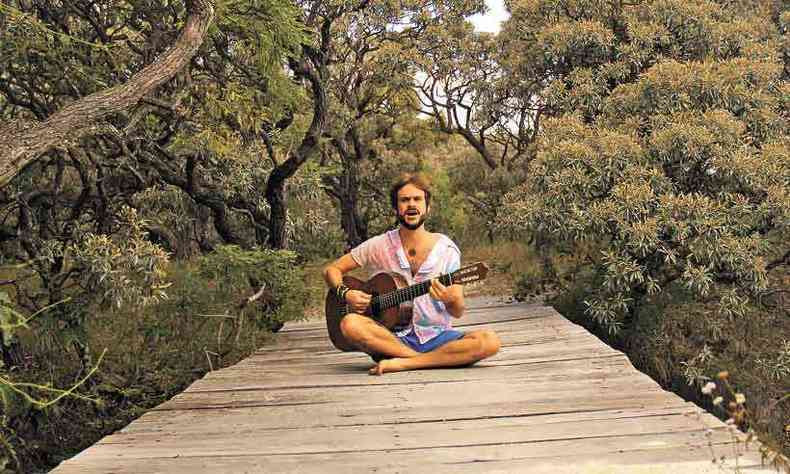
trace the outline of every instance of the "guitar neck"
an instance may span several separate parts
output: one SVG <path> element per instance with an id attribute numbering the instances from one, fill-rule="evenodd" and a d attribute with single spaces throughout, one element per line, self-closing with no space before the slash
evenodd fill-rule
<path id="1" fill-rule="evenodd" d="M 431 286 L 431 279 L 415 284 L 408 287 L 399 289 L 395 291 L 381 295 L 375 297 L 372 305 L 379 310 L 385 310 L 389 308 L 394 307 L 428 293 Z M 452 279 L 450 274 L 444 274 L 437 278 L 443 285 L 448 286 L 452 284 Z"/>

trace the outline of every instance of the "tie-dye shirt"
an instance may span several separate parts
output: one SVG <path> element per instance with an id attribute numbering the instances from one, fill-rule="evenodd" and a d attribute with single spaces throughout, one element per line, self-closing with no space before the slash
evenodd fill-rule
<path id="1" fill-rule="evenodd" d="M 369 239 L 350 251 L 352 256 L 360 266 L 367 270 L 370 276 L 383 272 L 400 274 L 409 286 L 460 269 L 460 250 L 450 238 L 442 234 L 415 275 L 413 275 L 400 238 L 399 231 L 395 229 Z M 429 293 L 413 299 L 413 314 L 411 327 L 398 331 L 397 336 L 405 335 L 413 329 L 420 342 L 424 343 L 435 337 L 443 331 L 452 328 L 451 315 L 447 310 L 445 304 L 432 298 Z"/>

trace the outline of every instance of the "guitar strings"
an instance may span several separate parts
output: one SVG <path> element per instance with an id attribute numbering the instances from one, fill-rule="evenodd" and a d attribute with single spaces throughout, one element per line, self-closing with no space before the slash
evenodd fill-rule
<path id="1" fill-rule="evenodd" d="M 405 288 L 401 288 L 387 294 L 375 296 L 372 301 L 372 305 L 378 303 L 380 309 L 386 309 L 397 305 L 428 293 L 431 281 L 427 280 L 422 282 Z M 446 274 L 439 277 L 440 281 L 445 285 L 452 284 L 452 279 L 450 274 Z M 340 316 L 347 314 L 349 312 L 347 303 L 338 306 L 340 312 Z"/>

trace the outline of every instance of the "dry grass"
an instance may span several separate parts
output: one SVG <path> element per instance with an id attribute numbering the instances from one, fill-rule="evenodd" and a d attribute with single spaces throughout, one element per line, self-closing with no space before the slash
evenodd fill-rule
<path id="1" fill-rule="evenodd" d="M 512 298 L 516 291 L 517 283 L 519 279 L 532 276 L 538 276 L 540 263 L 532 248 L 523 243 L 506 241 L 463 249 L 463 263 L 468 264 L 476 262 L 484 262 L 489 266 L 490 271 L 485 281 L 475 284 L 464 292 L 468 296 L 500 296 L 504 298 Z"/>

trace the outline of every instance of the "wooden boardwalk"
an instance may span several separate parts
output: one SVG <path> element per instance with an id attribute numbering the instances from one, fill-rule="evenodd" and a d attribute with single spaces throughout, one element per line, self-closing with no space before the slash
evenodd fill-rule
<path id="1" fill-rule="evenodd" d="M 210 373 L 180 394 L 56 468 L 55 473 L 99 473 L 298 472 L 302 473 L 391 472 L 668 473 L 733 472 L 711 463 L 710 439 L 716 456 L 726 456 L 732 466 L 733 442 L 723 423 L 708 414 L 689 416 L 697 407 L 660 388 L 652 379 L 634 369 L 626 357 L 549 308 L 535 305 L 497 305 L 478 299 L 456 327 L 463 329 L 494 328 L 504 345 L 499 355 L 470 368 L 407 372 L 374 377 L 366 374 L 372 362 L 362 354 L 337 352 L 331 347 L 322 322 L 290 325 L 279 334 L 278 340 L 237 365 Z M 775 472 L 761 467 L 754 446 L 738 460 L 743 472 Z"/>

